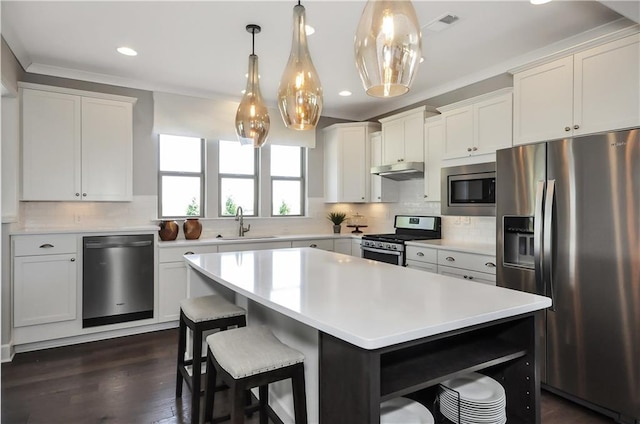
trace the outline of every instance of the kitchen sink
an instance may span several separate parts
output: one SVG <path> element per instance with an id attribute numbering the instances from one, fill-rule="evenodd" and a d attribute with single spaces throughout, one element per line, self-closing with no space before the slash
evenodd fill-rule
<path id="1" fill-rule="evenodd" d="M 239 241 L 244 240 L 248 241 L 266 239 L 275 239 L 279 237 L 277 236 L 245 236 L 241 237 L 237 236 L 231 236 L 229 237 L 225 236 L 221 236 L 219 237 L 215 237 L 215 240 L 219 240 L 224 241 L 224 240 L 231 241 Z"/>

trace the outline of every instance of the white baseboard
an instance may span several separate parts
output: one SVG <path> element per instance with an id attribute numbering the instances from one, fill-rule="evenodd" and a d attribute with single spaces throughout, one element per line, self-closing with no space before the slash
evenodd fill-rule
<path id="1" fill-rule="evenodd" d="M 173 321 L 162 323 L 121 329 L 95 333 L 84 335 L 30 343 L 14 346 L 15 353 L 19 353 L 51 348 L 71 345 L 120 337 L 174 328 L 178 328 L 178 321 Z M 3 362 L 4 360 L 4 345 L 3 347 Z"/>
<path id="2" fill-rule="evenodd" d="M 11 362 L 15 354 L 15 350 L 12 342 L 0 346 L 0 362 L 4 363 L 5 362 Z"/>

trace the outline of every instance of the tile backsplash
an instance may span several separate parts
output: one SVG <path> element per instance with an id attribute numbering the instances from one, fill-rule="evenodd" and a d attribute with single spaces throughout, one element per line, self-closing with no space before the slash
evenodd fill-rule
<path id="1" fill-rule="evenodd" d="M 326 217 L 329 211 L 343 211 L 350 217 L 357 213 L 363 216 L 368 227 L 362 229 L 367 233 L 380 233 L 393 232 L 393 218 L 398 214 L 431 215 L 440 216 L 440 202 L 426 202 L 422 195 L 422 180 L 413 180 L 400 183 L 399 203 L 339 204 L 325 204 L 322 198 L 308 198 L 308 213 L 306 217 L 246 218 L 245 224 L 251 224 L 251 230 L 247 236 L 305 234 L 326 234 L 332 232 L 332 226 Z M 19 227 L 30 230 L 57 228 L 82 230 L 88 228 L 123 228 L 157 223 L 157 196 L 134 196 L 133 202 L 21 202 Z M 495 234 L 496 230 L 494 217 L 467 217 L 443 216 L 442 223 L 443 238 L 455 240 L 483 243 L 495 243 Z M 202 238 L 214 237 L 219 234 L 227 237 L 236 235 L 238 224 L 231 218 L 203 219 L 203 231 Z M 343 226 L 342 234 L 350 233 L 351 229 Z M 178 238 L 183 237 L 181 230 Z"/>

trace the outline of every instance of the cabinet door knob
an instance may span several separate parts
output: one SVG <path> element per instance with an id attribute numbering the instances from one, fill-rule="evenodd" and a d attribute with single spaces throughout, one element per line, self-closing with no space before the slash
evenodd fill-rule
<path id="1" fill-rule="evenodd" d="M 445 258 L 447 261 L 451 262 L 455 261 L 455 258 L 454 258 L 450 256 L 449 256 Z"/>
<path id="2" fill-rule="evenodd" d="M 314 243 L 309 246 L 309 247 L 313 248 L 317 248 L 317 244 Z"/>
<path id="3" fill-rule="evenodd" d="M 361 197 L 362 200 L 366 199 L 364 198 L 366 197 Z"/>
<path id="4" fill-rule="evenodd" d="M 575 124 L 573 128 L 576 130 L 580 128 L 580 126 L 576 124 L 576 126 Z"/>
<path id="5" fill-rule="evenodd" d="M 472 148 L 468 147 L 470 148 L 467 148 L 467 151 L 470 152 L 472 151 Z"/>
<path id="6" fill-rule="evenodd" d="M 78 197 L 80 196 L 80 193 L 75 193 L 75 196 Z"/>
<path id="7" fill-rule="evenodd" d="M 466 275 L 463 276 L 464 279 L 468 279 L 468 276 Z"/>
<path id="8" fill-rule="evenodd" d="M 85 197 L 87 196 L 87 193 L 83 193 L 82 196 Z"/>
<path id="9" fill-rule="evenodd" d="M 379 196 L 376 198 L 379 200 L 381 200 L 381 197 Z"/>
<path id="10" fill-rule="evenodd" d="M 71 258 L 70 260 L 71 262 L 75 262 L 76 259 L 75 258 Z"/>
<path id="11" fill-rule="evenodd" d="M 417 252 L 417 253 L 416 255 L 420 257 L 423 257 L 424 255 L 424 253 L 422 252 Z"/>
<path id="12" fill-rule="evenodd" d="M 54 245 L 47 243 L 40 245 L 39 248 L 53 248 L 54 246 Z"/>
<path id="13" fill-rule="evenodd" d="M 490 268 L 494 268 L 497 266 L 492 262 L 488 262 L 484 264 L 486 265 L 485 266 Z"/>
<path id="14" fill-rule="evenodd" d="M 468 276 L 469 281 L 470 280 L 473 280 L 474 277 L 472 276 Z"/>
<path id="15" fill-rule="evenodd" d="M 473 151 L 477 151 L 477 147 L 473 147 L 472 149 Z"/>
<path id="16" fill-rule="evenodd" d="M 566 128 L 565 126 L 565 131 L 567 132 L 571 130 L 571 128 L 567 126 Z"/>

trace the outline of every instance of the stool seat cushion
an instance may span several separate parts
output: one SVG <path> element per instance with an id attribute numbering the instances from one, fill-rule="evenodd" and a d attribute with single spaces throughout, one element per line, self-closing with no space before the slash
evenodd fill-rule
<path id="1" fill-rule="evenodd" d="M 199 297 L 183 299 L 180 303 L 180 307 L 187 318 L 194 322 L 200 322 L 245 315 L 246 311 L 218 295 L 208 295 Z"/>
<path id="2" fill-rule="evenodd" d="M 213 355 L 222 368 L 231 375 L 234 379 L 238 379 L 273 370 L 300 363 L 304 361 L 304 354 L 280 342 L 266 326 L 253 326 L 238 328 L 216 333 L 207 337 L 206 341 Z"/>

